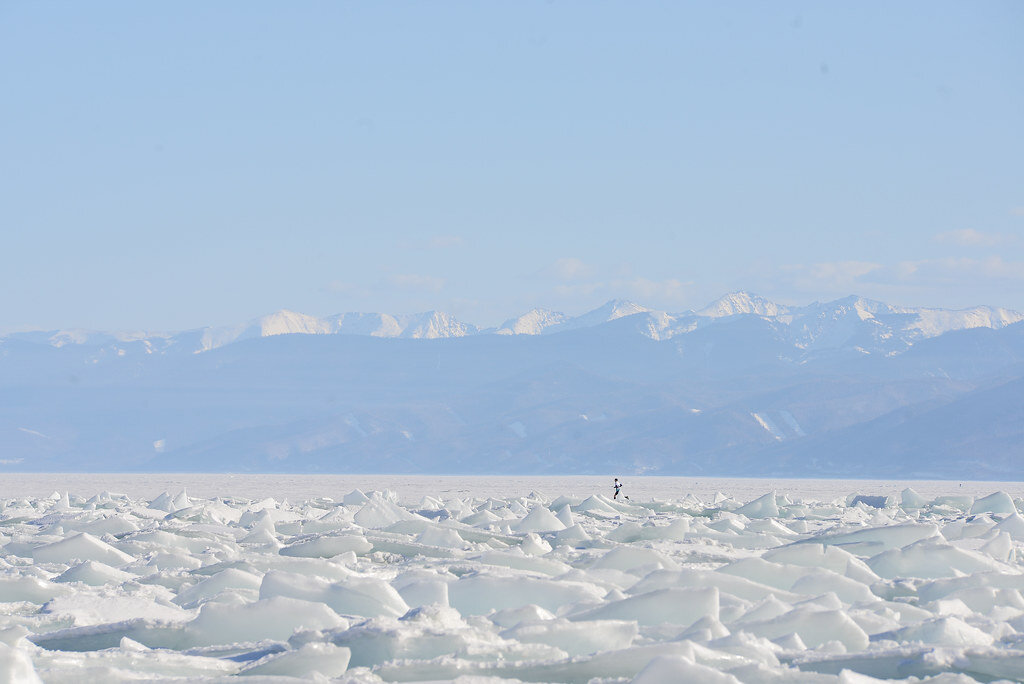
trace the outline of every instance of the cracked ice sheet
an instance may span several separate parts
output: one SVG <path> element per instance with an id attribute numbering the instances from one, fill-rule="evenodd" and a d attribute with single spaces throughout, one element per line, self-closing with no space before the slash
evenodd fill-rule
<path id="1" fill-rule="evenodd" d="M 276 489 L 270 479 L 202 476 L 217 498 L 195 490 L 151 491 L 149 479 L 114 476 L 98 491 L 89 477 L 82 490 L 36 495 L 30 486 L 0 500 L 0 679 L 18 681 L 231 680 L 244 675 L 271 681 L 598 681 L 852 682 L 878 680 L 951 682 L 1015 680 L 1024 669 L 1024 527 L 1020 484 L 912 483 L 912 489 L 867 482 L 786 482 L 635 478 L 625 483 L 630 500 L 606 497 L 607 482 L 582 478 L 379 478 L 406 488 L 326 491 L 330 481 L 299 479 Z"/>

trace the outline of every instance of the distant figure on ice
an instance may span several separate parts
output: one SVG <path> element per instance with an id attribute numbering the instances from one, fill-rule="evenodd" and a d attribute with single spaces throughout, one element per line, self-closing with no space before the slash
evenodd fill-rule
<path id="1" fill-rule="evenodd" d="M 620 492 L 622 485 L 616 477 L 614 480 L 614 489 L 613 500 L 617 498 Z"/>

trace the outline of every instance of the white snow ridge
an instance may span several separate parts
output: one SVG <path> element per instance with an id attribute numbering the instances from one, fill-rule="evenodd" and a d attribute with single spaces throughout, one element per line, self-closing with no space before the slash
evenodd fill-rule
<path id="1" fill-rule="evenodd" d="M 1024 673 L 1024 531 L 1020 500 L 1000 491 L 980 498 L 957 493 L 930 499 L 908 488 L 898 497 L 852 493 L 836 500 L 805 500 L 772 491 L 744 503 L 720 494 L 706 502 L 685 491 L 673 500 L 634 496 L 614 500 L 603 495 L 496 498 L 444 485 L 412 506 L 389 490 L 291 502 L 164 494 L 151 500 L 104 492 L 88 499 L 68 494 L 0 500 L 0 682 L 228 681 L 239 675 L 263 677 L 252 681 L 429 682 L 793 682 L 850 684 L 879 681 L 957 683 L 1019 680 Z"/>
<path id="2" fill-rule="evenodd" d="M 288 335 L 349 335 L 388 338 L 443 339 L 482 335 L 543 335 L 597 327 L 626 318 L 634 318 L 636 332 L 656 340 L 679 338 L 705 327 L 728 323 L 742 317 L 756 317 L 776 324 L 790 343 L 804 351 L 856 346 L 869 352 L 901 353 L 918 341 L 954 331 L 982 328 L 999 329 L 1024 321 L 1024 313 L 984 305 L 960 310 L 895 306 L 854 296 L 800 307 L 779 304 L 746 291 L 727 294 L 698 311 L 663 312 L 627 300 L 611 300 L 594 310 L 575 316 L 539 308 L 509 319 L 497 328 L 479 328 L 445 312 L 431 311 L 413 314 L 363 313 L 341 313 L 321 318 L 288 310 L 284 310 L 239 324 L 210 327 L 174 333 L 116 332 L 69 330 L 0 333 L 0 342 L 9 339 L 61 348 L 71 346 L 110 347 L 123 356 L 131 354 L 140 342 L 146 354 L 185 349 L 201 353 L 249 339 Z"/>

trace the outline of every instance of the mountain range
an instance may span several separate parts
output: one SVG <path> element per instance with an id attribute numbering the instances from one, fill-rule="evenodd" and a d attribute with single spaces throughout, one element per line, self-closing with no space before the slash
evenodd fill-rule
<path id="1" fill-rule="evenodd" d="M 724 296 L 699 311 L 672 313 L 657 311 L 629 301 L 615 300 L 577 317 L 538 308 L 506 321 L 498 328 L 482 328 L 460 321 L 448 313 L 433 311 L 404 315 L 377 313 L 344 313 L 322 318 L 284 310 L 240 324 L 197 329 L 180 333 L 102 332 L 79 330 L 35 331 L 0 335 L 0 339 L 22 340 L 59 347 L 71 344 L 118 347 L 140 342 L 149 352 L 183 348 L 193 352 L 207 351 L 247 339 L 289 334 L 328 335 L 360 335 L 383 338 L 441 339 L 493 334 L 504 335 L 529 335 L 550 334 L 597 326 L 627 317 L 639 333 L 654 340 L 667 340 L 734 316 L 755 315 L 785 327 L 795 347 L 805 349 L 856 346 L 856 341 L 867 342 L 866 350 L 903 351 L 918 339 L 937 336 L 950 331 L 983 327 L 997 329 L 1024 319 L 1024 315 L 1012 310 L 982 306 L 959 310 L 898 307 L 854 296 L 821 304 L 816 302 L 804 307 L 783 306 L 746 292 L 735 292 Z"/>
<path id="2" fill-rule="evenodd" d="M 1024 419 L 1024 314 L 985 306 L 962 310 L 899 307 L 857 297 L 793 307 L 738 291 L 695 311 L 669 313 L 617 299 L 578 317 L 537 309 L 485 330 L 438 311 L 409 315 L 347 313 L 321 318 L 284 310 L 243 324 L 160 334 L 67 330 L 11 333 L 0 337 L 0 471 L 216 471 L 510 473 L 644 473 L 710 475 L 1018 479 Z"/>

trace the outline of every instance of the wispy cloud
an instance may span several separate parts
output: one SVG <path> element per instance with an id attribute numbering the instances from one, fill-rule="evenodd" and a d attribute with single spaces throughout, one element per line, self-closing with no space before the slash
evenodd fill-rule
<path id="1" fill-rule="evenodd" d="M 427 275 L 405 273 L 386 276 L 374 283 L 356 284 L 341 280 L 330 281 L 319 288 L 320 292 L 334 296 L 340 296 L 353 301 L 348 304 L 365 305 L 369 302 L 379 298 L 382 294 L 401 292 L 401 297 L 406 297 L 408 292 L 436 293 L 441 291 L 447 282 L 444 278 Z"/>
<path id="2" fill-rule="evenodd" d="M 1011 241 L 1012 236 L 999 233 L 988 233 L 979 231 L 972 229 L 959 229 L 939 233 L 934 236 L 934 240 L 941 243 L 958 245 L 963 246 L 995 246 Z"/>
<path id="3" fill-rule="evenodd" d="M 387 282 L 392 286 L 398 288 L 423 291 L 438 292 L 443 289 L 446 281 L 442 278 L 433 276 L 416 274 L 395 274 L 387 278 Z"/>
<path id="4" fill-rule="evenodd" d="M 558 296 L 564 298 L 570 298 L 593 295 L 605 289 L 605 285 L 600 282 L 589 281 L 591 282 L 569 283 L 562 283 L 557 285 L 553 288 L 553 292 Z"/>
<path id="5" fill-rule="evenodd" d="M 981 259 L 963 257 L 901 262 L 898 266 L 900 278 L 904 280 L 924 279 L 954 283 L 969 279 L 995 279 L 1009 281 L 1024 280 L 1024 262 L 1007 261 L 998 255 Z"/>
<path id="6" fill-rule="evenodd" d="M 783 278 L 799 289 L 813 293 L 822 292 L 853 292 L 862 278 L 883 268 L 881 264 L 871 262 L 851 261 L 820 262 L 808 265 L 799 264 L 783 266 L 782 271 Z"/>
<path id="7" fill-rule="evenodd" d="M 810 270 L 812 277 L 837 282 L 844 282 L 856 279 L 880 269 L 881 265 L 873 262 L 855 261 L 840 261 L 836 262 L 822 262 L 813 265 Z"/>
<path id="8" fill-rule="evenodd" d="M 330 294 L 351 295 L 364 293 L 365 288 L 354 284 L 339 280 L 333 280 L 318 288 L 323 292 Z"/>
<path id="9" fill-rule="evenodd" d="M 674 278 L 658 279 L 630 275 L 607 278 L 584 278 L 575 268 L 575 264 L 568 264 L 560 279 L 548 290 L 548 294 L 560 301 L 560 305 L 569 308 L 579 307 L 584 300 L 590 303 L 600 300 L 627 298 L 647 306 L 669 310 L 678 310 L 692 303 L 693 283 Z"/>
<path id="10" fill-rule="evenodd" d="M 782 268 L 772 279 L 772 285 L 803 293 L 814 298 L 836 297 L 855 294 L 892 302 L 913 302 L 928 301 L 941 306 L 974 304 L 976 297 L 994 288 L 1007 292 L 1024 292 L 1024 262 L 1006 260 L 998 256 L 983 258 L 959 257 L 916 260 L 906 260 L 884 265 L 870 262 L 829 262 L 806 265 L 792 265 Z"/>
<path id="11" fill-rule="evenodd" d="M 673 304 L 683 304 L 687 302 L 691 294 L 693 282 L 684 282 L 677 279 L 652 280 L 644 277 L 634 277 L 636 278 L 613 280 L 610 284 L 611 289 L 628 297 L 638 299 L 642 303 L 649 302 L 663 306 Z"/>
<path id="12" fill-rule="evenodd" d="M 595 268 L 574 257 L 564 257 L 558 259 L 552 264 L 542 270 L 543 274 L 551 278 L 564 282 L 570 282 L 579 281 L 593 276 L 597 272 Z"/>

